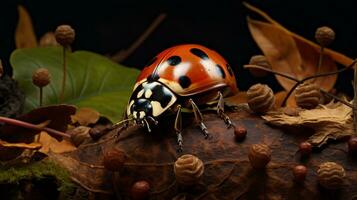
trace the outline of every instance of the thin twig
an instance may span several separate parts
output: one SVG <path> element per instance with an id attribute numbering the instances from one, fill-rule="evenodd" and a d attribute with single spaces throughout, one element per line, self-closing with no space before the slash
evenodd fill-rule
<path id="1" fill-rule="evenodd" d="M 125 50 L 125 49 L 120 51 L 112 56 L 111 59 L 116 62 L 120 62 L 119 63 L 123 61 L 133 53 L 145 40 L 158 26 L 166 17 L 166 15 L 167 14 L 163 13 L 159 15 L 150 25 L 140 36 L 129 48 Z"/>
<path id="2" fill-rule="evenodd" d="M 252 65 L 248 64 L 250 65 L 245 65 L 242 67 L 247 68 L 260 69 L 265 71 L 270 72 L 272 73 L 283 77 L 294 81 L 299 82 L 299 80 L 294 77 L 292 77 L 292 76 L 285 73 L 278 72 L 268 68 L 256 65 Z"/>
<path id="3" fill-rule="evenodd" d="M 301 80 L 299 80 L 292 76 L 287 74 L 278 72 L 267 68 L 255 65 L 244 65 L 244 68 L 249 68 L 260 69 L 283 77 L 291 80 L 296 81 L 296 83 L 289 91 L 287 95 L 284 99 L 281 106 L 285 106 L 288 99 L 297 86 L 303 83 L 308 80 L 326 76 L 334 75 L 340 73 L 349 69 L 354 66 L 357 62 L 357 59 L 355 59 L 350 65 L 346 67 L 339 70 L 333 72 L 321 73 L 316 74 L 311 76 L 306 77 Z M 340 99 L 341 100 L 337 99 L 336 100 L 342 101 L 346 103 L 344 100 Z"/>
<path id="4" fill-rule="evenodd" d="M 317 73 L 320 73 L 321 68 L 323 60 L 324 48 L 325 47 L 321 45 L 320 48 L 319 59 L 317 67 Z"/>
<path id="5" fill-rule="evenodd" d="M 63 137 L 70 138 L 70 135 L 66 133 L 56 130 L 46 127 L 42 127 L 26 122 L 18 120 L 5 117 L 0 117 L 0 122 L 3 122 L 9 124 L 35 130 L 41 131 L 45 131 L 51 135 L 54 135 Z"/>
<path id="6" fill-rule="evenodd" d="M 292 93 L 296 88 L 299 85 L 303 83 L 308 80 L 313 79 L 320 77 L 328 76 L 338 74 L 349 69 L 354 66 L 357 61 L 357 59 L 355 59 L 350 65 L 346 67 L 339 70 L 333 72 L 321 73 L 316 74 L 311 76 L 309 76 L 299 81 L 292 87 L 288 93 L 288 94 L 284 99 L 282 103 L 281 107 L 283 107 L 285 106 L 288 99 Z"/>
<path id="7" fill-rule="evenodd" d="M 324 89 L 320 89 L 320 92 L 325 95 L 330 97 L 338 101 L 347 106 L 352 108 L 353 110 L 353 105 L 338 97 L 332 94 L 328 93 L 329 92 L 322 90 Z"/>

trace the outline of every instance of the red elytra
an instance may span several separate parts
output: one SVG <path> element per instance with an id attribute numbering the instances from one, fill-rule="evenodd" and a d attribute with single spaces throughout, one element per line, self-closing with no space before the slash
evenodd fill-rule
<path id="1" fill-rule="evenodd" d="M 216 88 L 228 87 L 229 89 L 228 95 L 236 94 L 238 91 L 236 84 L 236 80 L 232 69 L 225 59 L 216 52 L 203 46 L 195 44 L 186 44 L 184 45 L 178 45 L 165 50 L 157 55 L 142 71 L 136 81 L 136 86 L 138 85 L 154 74 L 161 80 L 158 80 L 171 89 L 172 91 L 181 96 L 188 96 L 204 92 Z"/>

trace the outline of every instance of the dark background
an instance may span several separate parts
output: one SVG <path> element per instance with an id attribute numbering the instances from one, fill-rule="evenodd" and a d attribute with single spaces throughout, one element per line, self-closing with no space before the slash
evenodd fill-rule
<path id="1" fill-rule="evenodd" d="M 248 71 L 242 69 L 242 65 L 247 63 L 252 55 L 260 53 L 247 28 L 246 19 L 247 14 L 253 15 L 238 0 L 202 1 L 187 0 L 173 1 L 118 0 L 84 1 L 55 0 L 51 1 L 39 0 L 1 0 L 0 5 L 0 56 L 6 66 L 6 72 L 11 74 L 8 61 L 10 53 L 15 48 L 14 39 L 14 33 L 18 18 L 16 4 L 23 4 L 29 12 L 32 18 L 36 34 L 39 39 L 46 31 L 54 30 L 60 24 L 70 24 L 76 31 L 76 39 L 73 45 L 73 50 L 80 49 L 88 50 L 104 54 L 112 54 L 118 51 L 129 47 L 160 13 L 166 13 L 167 17 L 134 53 L 122 63 L 127 66 L 139 68 L 144 66 L 148 60 L 164 49 L 177 44 L 188 43 L 198 43 L 218 51 L 234 68 L 238 82 L 238 86 L 241 90 L 245 90 L 254 83 L 259 82 L 268 83 L 276 91 L 282 89 L 272 76 L 259 79 L 253 78 Z M 265 11 L 288 29 L 314 41 L 314 33 L 316 28 L 323 25 L 331 26 L 336 31 L 336 40 L 330 47 L 353 58 L 357 57 L 357 16 L 355 0 L 343 0 L 338 1 L 328 0 L 313 1 L 309 0 L 292 1 L 282 0 L 247 0 L 253 5 Z M 352 72 L 340 74 L 336 88 L 351 94 Z"/>

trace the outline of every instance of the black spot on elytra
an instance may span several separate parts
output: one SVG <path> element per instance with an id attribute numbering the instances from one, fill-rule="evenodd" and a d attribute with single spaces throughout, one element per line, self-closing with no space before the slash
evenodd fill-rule
<path id="1" fill-rule="evenodd" d="M 208 55 L 203 51 L 197 48 L 194 48 L 190 49 L 190 52 L 195 55 L 201 58 L 202 59 L 207 60 L 205 59 L 209 59 Z"/>
<path id="2" fill-rule="evenodd" d="M 185 76 L 180 76 L 179 79 L 179 83 L 182 88 L 187 88 L 191 85 L 191 81 L 189 77 Z"/>
<path id="3" fill-rule="evenodd" d="M 144 67 L 152 66 L 151 65 L 159 58 L 155 57 L 148 62 L 150 63 L 146 63 L 148 64 Z"/>
<path id="4" fill-rule="evenodd" d="M 152 89 L 152 94 L 150 98 L 149 99 L 153 101 L 157 101 L 161 103 L 162 108 L 164 108 L 168 105 L 171 100 L 172 96 L 169 90 L 161 85 L 158 85 L 153 88 Z"/>
<path id="5" fill-rule="evenodd" d="M 151 82 L 156 81 L 161 77 L 156 73 L 154 73 L 152 74 L 147 77 L 147 81 L 150 83 Z"/>
<path id="6" fill-rule="evenodd" d="M 232 76 L 233 76 L 234 73 L 230 65 L 228 64 L 226 64 L 227 69 L 231 77 Z"/>
<path id="7" fill-rule="evenodd" d="M 172 57 L 168 58 L 167 63 L 168 61 L 169 65 L 174 66 L 178 65 L 181 61 L 181 58 L 178 56 L 170 56 Z"/>
<path id="8" fill-rule="evenodd" d="M 226 76 L 226 75 L 223 69 L 220 65 L 216 64 L 217 71 L 219 72 L 221 77 L 224 79 Z"/>

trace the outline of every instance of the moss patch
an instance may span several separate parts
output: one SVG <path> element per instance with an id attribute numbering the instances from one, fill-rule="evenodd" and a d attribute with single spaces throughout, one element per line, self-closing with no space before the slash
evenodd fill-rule
<path id="1" fill-rule="evenodd" d="M 27 165 L 19 167 L 13 167 L 6 169 L 0 168 L 0 184 L 20 184 L 21 181 L 27 180 L 32 181 L 30 180 L 39 181 L 37 180 L 51 179 L 55 181 L 57 186 L 57 190 L 60 192 L 60 196 L 63 197 L 69 195 L 74 191 L 75 185 L 71 181 L 69 173 L 64 169 L 53 162 L 45 159 L 44 160 Z"/>

